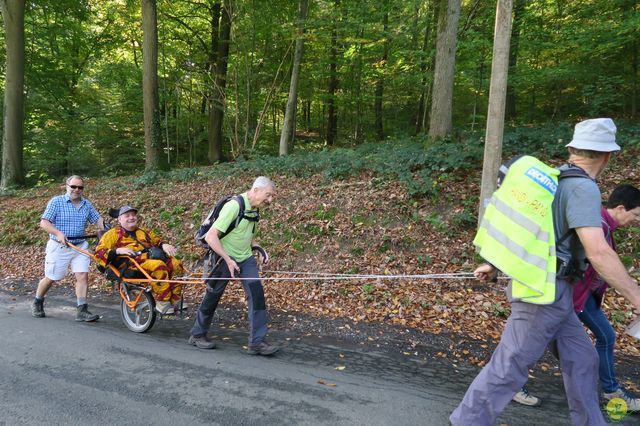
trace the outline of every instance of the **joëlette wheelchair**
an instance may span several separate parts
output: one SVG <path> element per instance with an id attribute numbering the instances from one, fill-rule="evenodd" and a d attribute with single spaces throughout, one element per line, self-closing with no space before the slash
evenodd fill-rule
<path id="1" fill-rule="evenodd" d="M 98 267 L 102 274 L 117 287 L 121 300 L 120 308 L 122 320 L 129 330 L 138 333 L 144 333 L 151 329 L 160 313 L 155 310 L 156 303 L 152 291 L 151 282 L 166 282 L 170 284 L 197 284 L 202 285 L 206 282 L 191 272 L 173 279 L 159 280 L 151 277 L 132 256 L 118 256 L 115 262 L 108 264 L 104 268 Z M 93 253 L 68 243 L 69 247 L 88 256 L 98 264 L 97 259 Z M 109 209 L 109 218 L 117 218 L 118 209 Z M 180 300 L 181 309 L 184 301 Z"/>

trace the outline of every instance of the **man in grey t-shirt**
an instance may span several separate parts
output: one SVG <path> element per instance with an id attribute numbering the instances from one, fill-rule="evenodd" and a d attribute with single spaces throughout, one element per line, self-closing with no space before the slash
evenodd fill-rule
<path id="1" fill-rule="evenodd" d="M 567 145 L 570 155 L 567 167 L 579 167 L 590 177 L 574 177 L 562 179 L 559 183 L 553 205 L 553 213 L 559 271 L 556 280 L 555 302 L 548 305 L 539 305 L 511 299 L 512 309 L 500 341 L 490 360 L 471 384 L 460 404 L 450 416 L 451 425 L 492 425 L 511 399 L 527 380 L 528 372 L 543 354 L 548 345 L 560 359 L 572 424 L 577 425 L 606 425 L 600 408 L 597 390 L 598 368 L 598 355 L 573 309 L 571 281 L 582 272 L 586 258 L 602 278 L 629 300 L 636 310 L 640 311 L 640 290 L 634 279 L 630 277 L 617 255 L 606 242 L 600 220 L 600 192 L 594 179 L 606 168 L 612 153 L 620 149 L 615 140 L 616 128 L 611 118 L 584 120 L 576 125 L 572 142 Z M 493 265 L 483 264 L 473 272 L 479 279 L 488 280 L 494 273 Z"/>

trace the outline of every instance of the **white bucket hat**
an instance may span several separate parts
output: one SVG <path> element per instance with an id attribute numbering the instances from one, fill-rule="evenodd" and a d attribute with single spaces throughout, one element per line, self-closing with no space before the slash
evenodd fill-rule
<path id="1" fill-rule="evenodd" d="M 572 141 L 565 146 L 574 148 L 601 152 L 609 152 L 618 151 L 622 148 L 616 143 L 616 127 L 613 121 L 609 118 L 598 118 L 585 120 L 576 124 Z"/>

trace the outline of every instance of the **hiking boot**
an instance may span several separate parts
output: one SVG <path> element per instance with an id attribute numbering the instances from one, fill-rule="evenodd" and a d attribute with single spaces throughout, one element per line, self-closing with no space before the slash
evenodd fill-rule
<path id="1" fill-rule="evenodd" d="M 541 399 L 534 396 L 530 395 L 527 389 L 524 386 L 520 391 L 515 394 L 512 400 L 523 405 L 535 407 L 541 405 Z"/>
<path id="2" fill-rule="evenodd" d="M 34 299 L 31 305 L 31 312 L 33 317 L 41 318 L 45 317 L 45 312 L 43 307 L 44 303 L 44 299 L 39 300 L 34 298 Z"/>
<path id="3" fill-rule="evenodd" d="M 214 342 L 210 340 L 206 334 L 205 335 L 199 336 L 195 336 L 191 335 L 188 340 L 189 344 L 201 349 L 212 349 L 216 346 Z"/>
<path id="4" fill-rule="evenodd" d="M 640 411 L 640 398 L 636 398 L 636 397 L 628 393 L 621 388 L 620 388 L 614 392 L 610 393 L 604 393 L 603 395 L 604 399 L 608 401 L 615 398 L 619 398 L 626 402 L 628 412 L 636 412 Z"/>
<path id="5" fill-rule="evenodd" d="M 78 305 L 75 321 L 82 322 L 80 321 L 88 322 L 92 322 L 97 320 L 100 318 L 99 315 L 92 314 L 88 309 L 88 304 Z"/>
<path id="6" fill-rule="evenodd" d="M 256 345 L 249 345 L 247 352 L 250 355 L 262 355 L 264 356 L 271 355 L 277 352 L 280 348 L 276 346 L 268 344 L 265 340 Z"/>

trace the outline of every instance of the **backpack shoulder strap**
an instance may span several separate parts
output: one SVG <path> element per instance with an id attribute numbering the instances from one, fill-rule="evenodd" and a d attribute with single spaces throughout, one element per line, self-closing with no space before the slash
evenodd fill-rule
<path id="1" fill-rule="evenodd" d="M 561 170 L 558 179 L 559 181 L 566 178 L 585 178 L 594 181 L 588 174 L 585 170 L 573 164 L 569 163 L 570 168 Z M 563 236 L 556 241 L 556 245 L 559 245 L 575 232 L 574 229 L 569 229 Z"/>
<path id="2" fill-rule="evenodd" d="M 240 195 L 236 195 L 229 198 L 226 202 L 234 200 L 239 204 L 239 210 L 238 214 L 234 220 L 230 223 L 226 231 L 227 232 L 222 233 L 219 238 L 221 239 L 223 238 L 236 228 L 242 219 L 244 215 L 245 211 L 245 205 L 244 198 Z"/>
<path id="3" fill-rule="evenodd" d="M 575 164 L 568 163 L 570 167 L 566 169 L 560 170 L 560 174 L 558 179 L 571 178 L 577 177 L 578 178 L 585 178 L 593 180 L 584 169 L 574 165 Z"/>
<path id="4" fill-rule="evenodd" d="M 238 195 L 233 198 L 234 199 L 238 202 L 239 206 L 239 209 L 238 218 L 242 218 L 244 216 L 245 210 L 245 203 L 244 198 L 242 195 Z M 239 219 L 236 219 L 237 222 L 239 222 Z"/>

